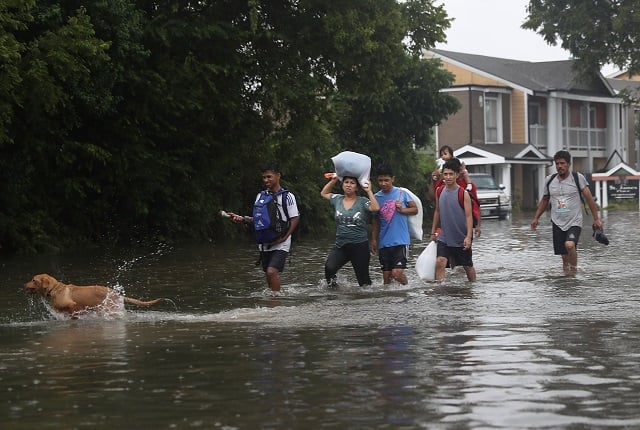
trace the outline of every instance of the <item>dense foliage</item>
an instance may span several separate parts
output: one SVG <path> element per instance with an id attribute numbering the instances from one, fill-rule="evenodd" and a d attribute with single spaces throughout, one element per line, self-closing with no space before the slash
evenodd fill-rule
<path id="1" fill-rule="evenodd" d="M 442 40 L 449 21 L 442 7 L 433 5 L 433 0 L 211 0 L 197 1 L 101 0 L 82 1 L 0 0 L 0 251 L 45 251 L 104 241 L 201 239 L 217 240 L 239 234 L 238 227 L 218 218 L 221 209 L 247 213 L 261 184 L 259 168 L 267 160 L 279 160 L 284 169 L 283 185 L 297 194 L 303 216 L 302 231 L 313 235 L 329 227 L 329 210 L 318 195 L 324 183 L 322 173 L 332 168 L 330 157 L 345 149 L 369 154 L 375 163 L 385 160 L 393 164 L 401 185 L 425 188 L 414 147 L 429 147 L 429 129 L 458 108 L 456 101 L 438 90 L 450 84 L 452 77 L 433 62 L 419 59 L 421 51 Z"/>
<path id="2" fill-rule="evenodd" d="M 604 64 L 613 64 L 636 75 L 640 74 L 640 51 L 638 47 L 640 40 L 640 0 L 530 0 L 528 7 L 528 18 L 522 27 L 537 31 L 550 44 L 554 45 L 558 43 L 578 60 L 579 68 L 586 75 L 598 72 Z"/>

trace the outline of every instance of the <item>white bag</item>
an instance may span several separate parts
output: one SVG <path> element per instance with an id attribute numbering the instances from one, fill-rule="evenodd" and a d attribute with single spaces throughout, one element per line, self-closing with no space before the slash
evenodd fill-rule
<path id="1" fill-rule="evenodd" d="M 437 254 L 437 245 L 436 241 L 431 241 L 428 245 L 422 252 L 417 259 L 415 268 L 417 273 L 420 278 L 424 280 L 431 281 L 435 280 L 435 273 Z"/>
<path id="2" fill-rule="evenodd" d="M 369 182 L 371 167 L 371 159 L 367 155 L 349 151 L 344 151 L 333 157 L 332 159 L 337 177 L 342 181 L 343 177 L 348 176 L 357 178 L 361 186 Z"/>
<path id="3" fill-rule="evenodd" d="M 423 239 L 423 209 L 421 200 L 410 190 L 406 188 L 402 187 L 397 187 L 402 191 L 407 193 L 415 203 L 418 210 L 418 214 L 408 216 L 408 224 L 410 237 L 414 239 L 421 240 Z"/>

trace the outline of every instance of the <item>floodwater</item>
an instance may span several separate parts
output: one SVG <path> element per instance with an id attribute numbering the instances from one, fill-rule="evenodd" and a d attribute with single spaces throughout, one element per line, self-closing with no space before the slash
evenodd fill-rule
<path id="1" fill-rule="evenodd" d="M 483 220 L 483 236 L 473 244 L 478 281 L 469 285 L 463 271 L 449 272 L 445 283 L 423 282 L 409 268 L 409 285 L 383 287 L 377 263 L 371 265 L 375 286 L 358 288 L 349 265 L 340 273 L 341 289 L 328 291 L 323 284 L 323 262 L 331 240 L 297 242 L 283 277 L 284 292 L 276 297 L 265 291 L 264 275 L 253 265 L 257 255 L 251 243 L 170 248 L 104 250 L 73 255 L 25 257 L 0 260 L 2 296 L 0 303 L 0 422 L 3 429 L 527 429 L 640 428 L 640 367 L 639 212 L 621 211 L 602 214 L 611 245 L 600 245 L 584 230 L 579 249 L 579 272 L 573 276 L 562 273 L 560 258 L 552 255 L 550 224 L 544 219 L 536 233 L 529 230 L 530 213 L 503 221 Z M 145 299 L 167 297 L 173 299 L 150 308 L 129 307 L 120 317 L 87 317 L 76 320 L 60 319 L 51 313 L 40 298 L 27 295 L 21 287 L 33 274 L 46 272 L 66 282 L 80 284 L 97 283 L 123 289 L 128 296 Z M 427 243 L 412 245 L 411 264 Z"/>

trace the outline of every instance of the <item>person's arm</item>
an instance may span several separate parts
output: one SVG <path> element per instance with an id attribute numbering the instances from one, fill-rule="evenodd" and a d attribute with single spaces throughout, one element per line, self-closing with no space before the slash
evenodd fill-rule
<path id="1" fill-rule="evenodd" d="M 232 212 L 228 212 L 230 218 L 232 222 L 239 223 L 252 223 L 254 219 L 250 216 L 244 216 L 236 214 Z"/>
<path id="2" fill-rule="evenodd" d="M 582 193 L 591 211 L 593 219 L 593 226 L 598 229 L 603 230 L 603 225 L 599 218 L 599 210 L 591 192 L 589 187 L 587 186 L 582 189 Z"/>
<path id="3" fill-rule="evenodd" d="M 436 232 L 439 226 L 440 222 L 439 207 L 439 203 L 437 198 L 435 201 L 435 207 L 433 216 L 432 227 L 430 236 L 430 240 L 436 240 L 437 236 Z"/>
<path id="4" fill-rule="evenodd" d="M 440 178 L 440 174 L 439 170 L 437 170 L 433 172 L 432 171 L 431 178 L 428 190 L 428 194 L 429 200 L 433 201 L 436 200 L 436 185 Z"/>
<path id="5" fill-rule="evenodd" d="M 467 168 L 466 170 L 466 165 L 463 161 L 461 164 L 461 171 L 460 171 L 464 180 L 466 184 L 471 184 L 471 180 Z"/>
<path id="6" fill-rule="evenodd" d="M 471 198 L 469 194 L 465 192 L 464 195 L 464 208 L 466 223 L 466 234 L 463 245 L 463 249 L 468 249 L 471 247 L 473 235 L 473 224 L 472 207 Z"/>
<path id="7" fill-rule="evenodd" d="M 418 209 L 416 204 L 415 201 L 411 200 L 406 203 L 407 207 L 401 208 L 397 208 L 397 211 L 402 214 L 408 216 L 415 215 L 418 213 Z"/>
<path id="8" fill-rule="evenodd" d="M 338 180 L 337 176 L 334 176 L 325 184 L 320 193 L 323 198 L 327 200 L 330 200 L 331 192 L 334 186 L 338 181 Z"/>
<path id="9" fill-rule="evenodd" d="M 380 210 L 380 208 L 379 204 L 372 191 L 370 185 L 371 182 L 370 179 L 366 186 L 362 186 L 362 188 L 366 193 L 370 201 L 370 203 L 368 209 L 371 212 L 376 212 Z"/>
<path id="10" fill-rule="evenodd" d="M 370 250 L 372 254 L 373 254 L 377 253 L 378 243 L 378 237 L 380 229 L 380 221 L 378 216 L 373 216 L 372 219 L 371 237 L 370 242 Z"/>
<path id="11" fill-rule="evenodd" d="M 286 234 L 278 238 L 274 241 L 269 244 L 273 245 L 281 243 L 286 241 L 293 233 L 297 227 L 299 223 L 299 216 L 295 216 L 297 217 L 291 217 L 289 220 L 289 229 L 288 229 Z"/>
<path id="12" fill-rule="evenodd" d="M 290 225 L 286 235 L 283 237 L 283 241 L 293 234 L 299 223 L 299 216 L 294 217 L 290 218 Z"/>
<path id="13" fill-rule="evenodd" d="M 540 201 L 531 224 L 531 229 L 535 231 L 537 227 L 539 221 L 539 217 L 544 213 L 549 203 L 550 197 L 550 196 L 545 194 Z"/>

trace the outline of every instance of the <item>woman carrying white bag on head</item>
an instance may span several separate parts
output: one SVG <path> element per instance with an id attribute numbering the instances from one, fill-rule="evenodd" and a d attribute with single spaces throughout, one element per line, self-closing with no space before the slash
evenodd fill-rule
<path id="1" fill-rule="evenodd" d="M 328 288 L 338 288 L 337 273 L 346 263 L 350 262 L 354 270 L 359 286 L 366 286 L 372 283 L 369 272 L 370 252 L 368 230 L 369 213 L 380 210 L 377 201 L 374 197 L 369 185 L 369 176 L 372 162 L 368 156 L 347 151 L 339 154 L 332 159 L 336 173 L 324 174 L 329 180 L 320 192 L 321 196 L 333 206 L 336 225 L 336 241 L 325 262 L 325 276 Z M 341 182 L 342 194 L 333 193 L 334 186 Z M 361 190 L 365 192 L 367 197 L 360 195 Z"/>

